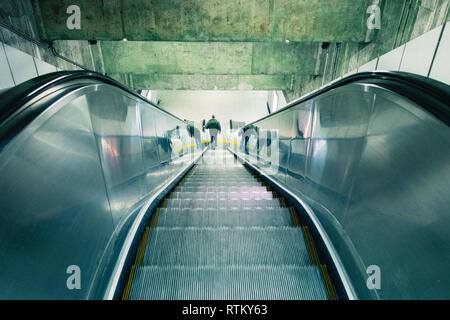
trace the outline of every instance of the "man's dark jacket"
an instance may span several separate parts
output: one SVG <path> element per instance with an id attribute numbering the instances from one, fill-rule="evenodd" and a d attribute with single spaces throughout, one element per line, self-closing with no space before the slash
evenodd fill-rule
<path id="1" fill-rule="evenodd" d="M 205 128 L 208 129 L 215 129 L 219 130 L 219 132 L 221 131 L 221 127 L 219 122 L 215 119 L 210 119 L 206 125 Z"/>

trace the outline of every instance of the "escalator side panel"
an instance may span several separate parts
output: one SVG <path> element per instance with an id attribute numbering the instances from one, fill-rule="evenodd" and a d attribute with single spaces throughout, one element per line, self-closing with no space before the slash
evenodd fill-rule
<path id="1" fill-rule="evenodd" d="M 52 115 L 42 115 L 39 124 L 22 132 L 15 142 L 8 145 L 0 155 L 0 231 L 1 235 L 0 244 L 1 259 L 0 264 L 0 299 L 84 299 L 88 297 L 89 287 L 97 268 L 98 260 L 106 247 L 110 236 L 114 230 L 100 164 L 86 100 L 83 95 L 75 98 L 62 101 L 55 109 L 60 109 Z M 68 277 L 67 268 L 73 265 L 78 266 L 82 276 L 80 289 L 69 290 L 66 283 Z"/>
<path id="2" fill-rule="evenodd" d="M 131 226 L 148 199 L 178 174 L 190 166 L 202 150 L 190 146 L 196 141 L 188 136 L 187 127 L 184 122 L 162 111 L 127 91 L 114 86 L 92 81 L 69 92 L 58 101 L 47 104 L 45 100 L 35 99 L 36 109 L 44 110 L 5 145 L 0 154 L 0 229 L 2 236 L 0 240 L 0 299 L 102 299 Z M 163 161 L 155 150 L 163 145 L 169 157 Z M 148 121 L 148 114 L 154 121 Z"/>
<path id="3" fill-rule="evenodd" d="M 448 209 L 450 205 L 450 128 L 410 100 L 376 85 L 350 84 L 330 91 L 251 124 L 256 130 L 289 132 L 292 146 L 287 150 L 289 162 L 286 182 L 268 168 L 266 155 L 257 150 L 258 133 L 250 139 L 252 150 L 246 154 L 245 149 L 237 147 L 233 150 L 252 163 L 280 185 L 290 190 L 311 208 L 320 225 L 331 241 L 330 249 L 341 259 L 341 266 L 349 275 L 357 297 L 364 299 L 450 299 L 450 280 L 446 275 L 450 262 L 446 253 L 450 251 L 450 218 Z M 368 275 L 367 268 L 373 264 L 381 269 L 382 289 L 368 289 L 367 284 Z M 289 113 L 295 120 L 293 126 L 273 119 Z M 276 162 L 287 156 L 281 148 Z M 269 123 L 281 123 L 282 127 L 273 127 Z M 237 134 L 234 141 L 238 143 L 243 139 Z"/>

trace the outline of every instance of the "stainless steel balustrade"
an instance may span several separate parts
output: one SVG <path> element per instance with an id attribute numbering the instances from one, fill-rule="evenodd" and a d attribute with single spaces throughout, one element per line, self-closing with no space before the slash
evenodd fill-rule
<path id="1" fill-rule="evenodd" d="M 450 130 L 448 126 L 411 101 L 383 86 L 350 80 L 345 84 L 318 94 L 253 123 L 248 136 L 248 148 L 242 148 L 245 140 L 236 130 L 229 148 L 304 203 L 337 263 L 336 267 L 344 272 L 354 299 L 450 299 L 450 279 L 447 275 L 450 265 Z M 92 299 L 113 298 L 132 240 L 140 237 L 135 233 L 151 200 L 184 172 L 203 151 L 194 147 L 195 139 L 190 137 L 185 123 L 110 81 L 100 81 L 90 74 L 82 81 L 64 84 L 50 98 L 43 95 L 26 102 L 37 110 L 45 110 L 11 139 L 0 141 L 0 299 Z M 249 182 L 239 186 L 216 187 L 212 180 L 200 189 L 193 180 L 176 186 L 176 191 L 201 192 L 257 192 L 259 187 Z M 367 287 L 367 267 L 377 265 L 381 272 L 381 288 L 373 291 Z M 67 285 L 73 264 L 81 270 L 81 288 L 71 290 Z M 260 280 L 251 269 L 246 279 L 254 279 L 253 288 L 260 290 Z M 198 220 L 199 227 L 217 226 L 216 220 Z M 169 204 L 180 205 L 187 200 L 180 193 Z M 230 269 L 222 279 L 242 280 Z M 174 223 L 162 210 L 160 219 L 171 227 Z M 280 211 L 279 225 L 286 222 L 287 212 Z M 232 211 L 221 218 L 233 225 Z M 192 269 L 182 275 L 194 281 Z M 21 113 L 14 113 L 9 118 L 20 117 Z M 247 220 L 251 226 L 260 224 Z"/>
<path id="2" fill-rule="evenodd" d="M 366 299 L 450 299 L 450 293 L 450 202 L 450 128 L 419 106 L 400 95 L 374 84 L 353 83 L 336 88 L 253 123 L 254 129 L 249 136 L 247 152 L 245 152 L 242 132 L 234 131 L 234 141 L 240 145 L 231 145 L 230 149 L 251 163 L 281 186 L 289 190 L 310 207 L 320 223 L 322 229 L 331 241 L 334 252 L 340 259 L 353 287 L 355 298 Z M 380 266 L 381 288 L 376 290 L 367 288 L 367 268 L 372 265 Z"/>
<path id="3" fill-rule="evenodd" d="M 196 142 L 189 136 L 185 123 L 124 90 L 108 84 L 92 84 L 87 83 L 52 104 L 0 151 L 0 299 L 102 299 L 103 295 L 131 225 L 148 198 L 153 195 L 184 169 L 190 165 L 202 149 L 190 145 Z M 81 273 L 81 289 L 69 289 L 66 282 L 71 274 L 66 272 L 70 265 L 79 266 Z M 43 99 L 35 102 L 34 106 L 45 103 Z"/>

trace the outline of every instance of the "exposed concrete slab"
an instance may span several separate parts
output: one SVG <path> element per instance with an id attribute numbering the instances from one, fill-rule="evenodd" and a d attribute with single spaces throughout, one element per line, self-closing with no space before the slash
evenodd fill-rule
<path id="1" fill-rule="evenodd" d="M 449 20 L 450 15 L 449 0 L 281 0 L 39 0 L 0 0 L 0 21 L 36 40 L 55 39 L 83 39 L 79 40 L 55 40 L 55 47 L 57 52 L 89 69 L 110 74 L 121 74 L 120 78 L 133 87 L 133 79 L 146 83 L 161 85 L 161 79 L 167 80 L 166 88 L 172 84 L 177 88 L 198 88 L 201 84 L 211 88 L 220 75 L 226 83 L 218 88 L 235 88 L 240 85 L 284 90 L 289 97 L 297 97 L 317 88 L 373 60 Z M 2 27 L 0 36 L 3 42 L 63 70 L 77 69 L 74 65 L 54 55 L 49 49 L 37 45 Z M 73 4 L 81 6 L 82 30 L 69 30 L 66 25 L 67 7 Z M 381 30 L 367 30 L 366 22 L 368 17 L 366 9 L 371 3 L 378 3 L 381 9 Z M 108 50 L 108 41 L 98 41 L 98 45 L 88 46 L 88 39 L 122 40 L 123 36 L 133 40 L 153 40 L 139 49 L 134 41 L 118 41 Z M 319 41 L 331 42 L 322 49 Z M 288 86 L 287 79 L 293 79 Z"/>
<path id="2" fill-rule="evenodd" d="M 105 41 L 101 43 L 106 72 L 111 73 L 130 73 L 143 74 L 148 72 L 169 73 L 177 73 L 228 74 L 250 74 L 252 61 L 252 43 L 208 43 L 198 42 L 194 43 L 172 42 L 154 42 L 132 41 L 123 42 L 111 41 Z"/>
<path id="3" fill-rule="evenodd" d="M 240 42 L 167 42 L 121 41 L 103 41 L 101 44 L 106 73 L 132 73 L 141 74 L 150 73 L 201 74 L 292 74 L 294 70 L 299 73 L 312 74 L 316 71 L 316 60 L 318 53 L 319 43 L 262 43 Z"/>
<path id="4" fill-rule="evenodd" d="M 121 12 L 121 3 L 125 1 L 115 0 L 110 0 L 106 1 L 98 0 L 84 0 L 80 1 L 66 0 L 60 0 L 54 1 L 42 0 L 37 2 L 37 8 L 34 9 L 38 24 L 41 26 L 40 35 L 42 39 L 52 40 L 57 39 L 79 40 L 98 39 L 123 39 L 124 36 Z M 71 5 L 76 5 L 80 7 L 81 19 L 81 29 L 69 29 L 66 24 L 70 14 L 67 13 L 67 8 Z"/>
<path id="5" fill-rule="evenodd" d="M 290 89 L 292 80 L 290 75 L 197 75 L 175 74 L 107 74 L 120 82 L 137 90 L 143 90 L 147 89 L 156 90 L 283 90 Z"/>
<path id="6" fill-rule="evenodd" d="M 252 59 L 252 74 L 290 74 L 294 73 L 307 74 L 321 74 L 323 67 L 323 60 L 320 54 L 320 43 L 312 43 L 306 42 L 300 43 L 254 43 L 253 46 L 254 47 Z M 319 61 L 319 67 L 316 66 Z"/>
<path id="7" fill-rule="evenodd" d="M 366 9 L 372 2 L 371 0 L 356 1 L 352 0 L 310 0 L 306 1 L 292 0 L 213 0 L 209 1 L 199 0 L 80 0 L 76 1 L 68 0 L 50 1 L 38 0 L 41 24 L 44 25 L 40 35 L 46 39 L 85 39 L 120 40 L 125 37 L 132 40 L 215 41 L 283 41 L 287 39 L 294 41 L 365 41 L 367 29 L 366 22 L 367 18 Z M 70 30 L 66 27 L 67 7 L 76 3 L 81 8 L 81 30 Z"/>

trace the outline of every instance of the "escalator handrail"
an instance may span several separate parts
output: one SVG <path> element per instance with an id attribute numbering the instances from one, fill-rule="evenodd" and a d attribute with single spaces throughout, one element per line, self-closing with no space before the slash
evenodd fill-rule
<path id="1" fill-rule="evenodd" d="M 450 126 L 450 86 L 446 84 L 433 79 L 410 73 L 389 71 L 373 71 L 369 72 L 364 72 L 353 74 L 333 82 L 326 86 L 301 97 L 293 101 L 277 111 L 263 117 L 248 124 L 244 127 L 252 126 L 264 119 L 275 116 L 277 114 L 283 112 L 304 102 L 312 99 L 329 91 L 352 83 L 373 84 L 378 85 L 399 94 L 412 101 L 433 115 L 448 126 Z"/>
<path id="2" fill-rule="evenodd" d="M 183 120 L 156 105 L 156 104 L 111 78 L 100 73 L 89 71 L 61 71 L 47 74 L 37 77 L 11 88 L 0 94 L 0 126 L 12 115 L 17 113 L 22 108 L 30 101 L 34 98 L 51 89 L 63 84 L 77 80 L 92 80 L 117 87 L 138 98 L 146 102 L 155 108 L 183 122 Z"/>

